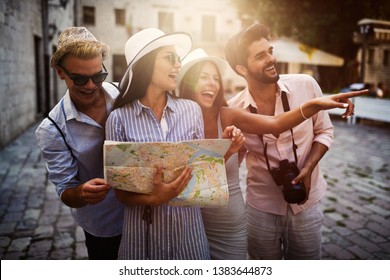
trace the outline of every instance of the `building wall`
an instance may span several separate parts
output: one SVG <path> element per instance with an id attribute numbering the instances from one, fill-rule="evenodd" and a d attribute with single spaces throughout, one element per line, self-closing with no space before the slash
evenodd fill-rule
<path id="1" fill-rule="evenodd" d="M 45 73 L 45 63 L 47 63 L 47 58 L 51 53 L 47 53 L 45 58 L 44 39 L 44 34 L 45 30 L 43 27 L 45 13 L 42 4 L 47 3 L 40 0 L 0 0 L 0 101 L 0 149 L 5 146 L 41 117 L 48 108 L 54 104 L 54 101 L 51 90 L 48 98 L 46 94 L 46 78 L 52 81 L 53 77 Z M 66 17 L 63 8 L 62 13 L 58 20 L 73 18 L 73 10 L 70 8 Z M 72 6 L 74 1 L 70 0 L 68 5 Z M 51 52 L 51 45 L 47 48 Z"/>
<path id="2" fill-rule="evenodd" d="M 359 63 L 359 69 L 362 81 L 360 82 L 368 83 L 375 86 L 380 82 L 384 83 L 387 90 L 390 89 L 390 60 L 388 57 L 386 63 L 384 61 L 384 56 L 385 50 L 389 55 L 390 51 L 390 21 L 386 20 L 363 19 L 358 22 L 360 29 L 364 31 L 370 30 L 365 38 L 362 33 L 354 33 L 354 42 L 361 45 L 361 47 L 357 55 L 357 59 Z M 362 63 L 363 49 L 363 45 L 366 45 L 365 58 Z M 364 73 L 361 73 L 363 64 L 364 66 Z"/>
<path id="3" fill-rule="evenodd" d="M 173 29 L 169 32 L 177 32 L 181 31 L 189 33 L 193 39 L 193 48 L 203 47 L 209 54 L 224 57 L 223 45 L 226 40 L 230 35 L 241 29 L 241 23 L 233 6 L 231 5 L 229 0 L 200 0 L 191 2 L 179 0 L 145 0 L 141 1 L 131 0 L 114 0 L 110 1 L 100 0 L 81 0 L 81 12 L 83 6 L 95 7 L 96 19 L 95 25 L 87 25 L 82 22 L 80 23 L 86 27 L 100 40 L 110 45 L 111 51 L 110 57 L 106 60 L 105 65 L 110 73 L 108 79 L 112 79 L 113 62 L 112 55 L 124 55 L 124 47 L 127 40 L 131 35 L 145 28 L 151 27 L 160 28 L 159 23 L 159 12 L 173 13 Z M 202 41 L 202 16 L 213 16 L 215 19 L 215 31 L 216 35 L 214 41 Z M 116 26 L 115 19 L 114 9 L 126 9 L 126 22 L 125 26 Z M 243 83 L 243 79 L 237 75 L 228 67 L 227 72 L 225 76 L 226 84 L 230 84 Z"/>
<path id="4" fill-rule="evenodd" d="M 35 89 L 36 85 L 35 81 L 34 48 L 34 36 L 42 37 L 42 27 L 40 12 L 40 1 L 7 0 L 0 3 L 0 77 L 0 96 L 1 100 L 0 111 L 0 149 L 17 135 L 18 135 L 35 120 L 36 105 L 35 98 Z"/>
<path id="5" fill-rule="evenodd" d="M 383 43 L 378 45 L 369 47 L 374 51 L 373 59 L 372 63 L 368 63 L 368 56 L 366 56 L 365 82 L 370 83 L 376 85 L 380 82 L 385 83 L 386 87 L 390 89 L 390 65 L 383 65 L 383 58 L 385 50 L 390 51 L 390 43 L 385 44 Z"/>

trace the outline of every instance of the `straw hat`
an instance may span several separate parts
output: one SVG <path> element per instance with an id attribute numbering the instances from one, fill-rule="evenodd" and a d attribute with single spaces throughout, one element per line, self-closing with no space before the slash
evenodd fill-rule
<path id="1" fill-rule="evenodd" d="M 104 58 L 109 51 L 109 46 L 104 43 L 99 41 L 84 27 L 71 27 L 66 29 L 60 34 L 58 44 L 58 49 L 53 55 L 51 59 L 51 66 L 53 67 L 58 64 L 62 57 L 69 52 L 70 48 L 74 47 L 81 46 L 87 43 L 90 44 L 95 44 L 98 46 L 102 47 L 103 51 L 103 56 Z"/>
<path id="2" fill-rule="evenodd" d="M 182 58 L 186 56 L 190 50 L 192 46 L 192 40 L 189 34 L 183 32 L 179 32 L 167 34 L 160 30 L 155 28 L 148 28 L 138 32 L 128 39 L 125 45 L 125 53 L 127 64 L 127 69 L 120 83 L 120 88 L 126 88 L 126 93 L 130 85 L 132 77 L 132 68 L 137 61 L 144 56 L 152 51 L 161 47 L 173 45 L 178 55 Z"/>
<path id="3" fill-rule="evenodd" d="M 192 66 L 193 66 L 197 63 L 203 61 L 210 61 L 214 63 L 217 67 L 221 75 L 222 76 L 225 72 L 227 65 L 225 60 L 216 56 L 209 56 L 203 49 L 199 48 L 197 48 L 188 54 L 182 61 L 182 65 L 179 74 L 177 78 L 177 85 L 179 86 L 180 84 L 182 79 Z"/>

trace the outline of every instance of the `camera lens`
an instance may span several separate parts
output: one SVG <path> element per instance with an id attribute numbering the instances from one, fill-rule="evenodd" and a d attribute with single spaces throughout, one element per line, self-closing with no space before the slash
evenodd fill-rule
<path id="1" fill-rule="evenodd" d="M 285 201 L 292 204 L 299 203 L 303 201 L 305 199 L 306 195 L 306 189 L 302 181 L 294 185 L 290 183 L 299 173 L 298 167 L 297 167 L 295 163 L 289 163 L 288 167 L 287 165 L 283 166 L 284 167 L 283 188 L 283 193 Z"/>
<path id="2" fill-rule="evenodd" d="M 299 183 L 294 185 L 290 184 L 288 186 L 284 185 L 283 191 L 283 195 L 286 202 L 293 204 L 299 203 L 303 201 L 305 199 L 306 195 L 306 190 L 304 185 L 302 184 L 304 183 Z"/>

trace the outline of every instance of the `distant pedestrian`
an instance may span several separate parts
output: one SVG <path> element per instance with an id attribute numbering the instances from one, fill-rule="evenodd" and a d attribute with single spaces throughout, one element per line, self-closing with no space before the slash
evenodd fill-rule
<path id="1" fill-rule="evenodd" d="M 49 173 L 49 177 L 62 201 L 69 207 L 78 224 L 84 229 L 89 259 L 116 259 L 121 238 L 124 206 L 115 198 L 115 194 L 103 179 L 103 149 L 105 122 L 112 108 L 115 98 L 118 94 L 116 87 L 109 83 L 103 83 L 107 75 L 103 62 L 109 51 L 109 47 L 105 43 L 98 41 L 85 27 L 72 27 L 66 29 L 60 34 L 58 48 L 51 58 L 51 65 L 56 71 L 59 78 L 65 81 L 68 89 L 65 95 L 55 107 L 49 112 L 49 117 L 44 119 L 36 131 L 36 137 Z"/>
<path id="2" fill-rule="evenodd" d="M 383 98 L 387 96 L 387 90 L 383 82 L 379 82 L 377 85 L 376 92 L 376 96 L 380 98 Z"/>

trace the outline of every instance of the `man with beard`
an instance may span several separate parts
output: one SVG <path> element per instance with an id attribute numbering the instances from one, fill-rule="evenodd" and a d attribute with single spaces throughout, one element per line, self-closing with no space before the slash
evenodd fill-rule
<path id="1" fill-rule="evenodd" d="M 266 134 L 262 135 L 246 134 L 245 150 L 240 151 L 241 160 L 245 156 L 248 170 L 247 184 L 248 252 L 250 259 L 321 259 L 321 227 L 323 215 L 319 206 L 320 199 L 324 195 L 327 185 L 318 164 L 333 142 L 333 126 L 327 112 L 322 111 L 310 118 L 305 117 L 302 110 L 308 100 L 321 96 L 322 92 L 317 82 L 310 75 L 298 74 L 278 75 L 276 68 L 276 59 L 273 53 L 273 48 L 268 38 L 269 34 L 267 26 L 255 24 L 246 28 L 229 38 L 225 47 L 226 58 L 233 70 L 246 79 L 247 87 L 228 102 L 230 106 L 243 108 L 253 113 L 274 116 L 294 108 L 300 107 L 302 115 L 306 120 L 295 128 L 278 135 Z"/>
<path id="2" fill-rule="evenodd" d="M 56 71 L 59 78 L 65 82 L 68 89 L 65 95 L 42 122 L 36 131 L 36 138 L 42 152 L 42 156 L 46 162 L 50 181 L 54 184 L 62 202 L 71 208 L 72 214 L 78 223 L 84 230 L 89 259 L 117 259 L 118 250 L 121 238 L 123 221 L 124 207 L 116 198 L 115 194 L 103 178 L 103 145 L 106 119 L 111 110 L 118 91 L 114 85 L 104 82 L 107 75 L 103 63 L 109 52 L 109 46 L 99 41 L 85 27 L 71 27 L 64 30 L 59 37 L 58 48 L 51 58 L 51 65 Z"/>

